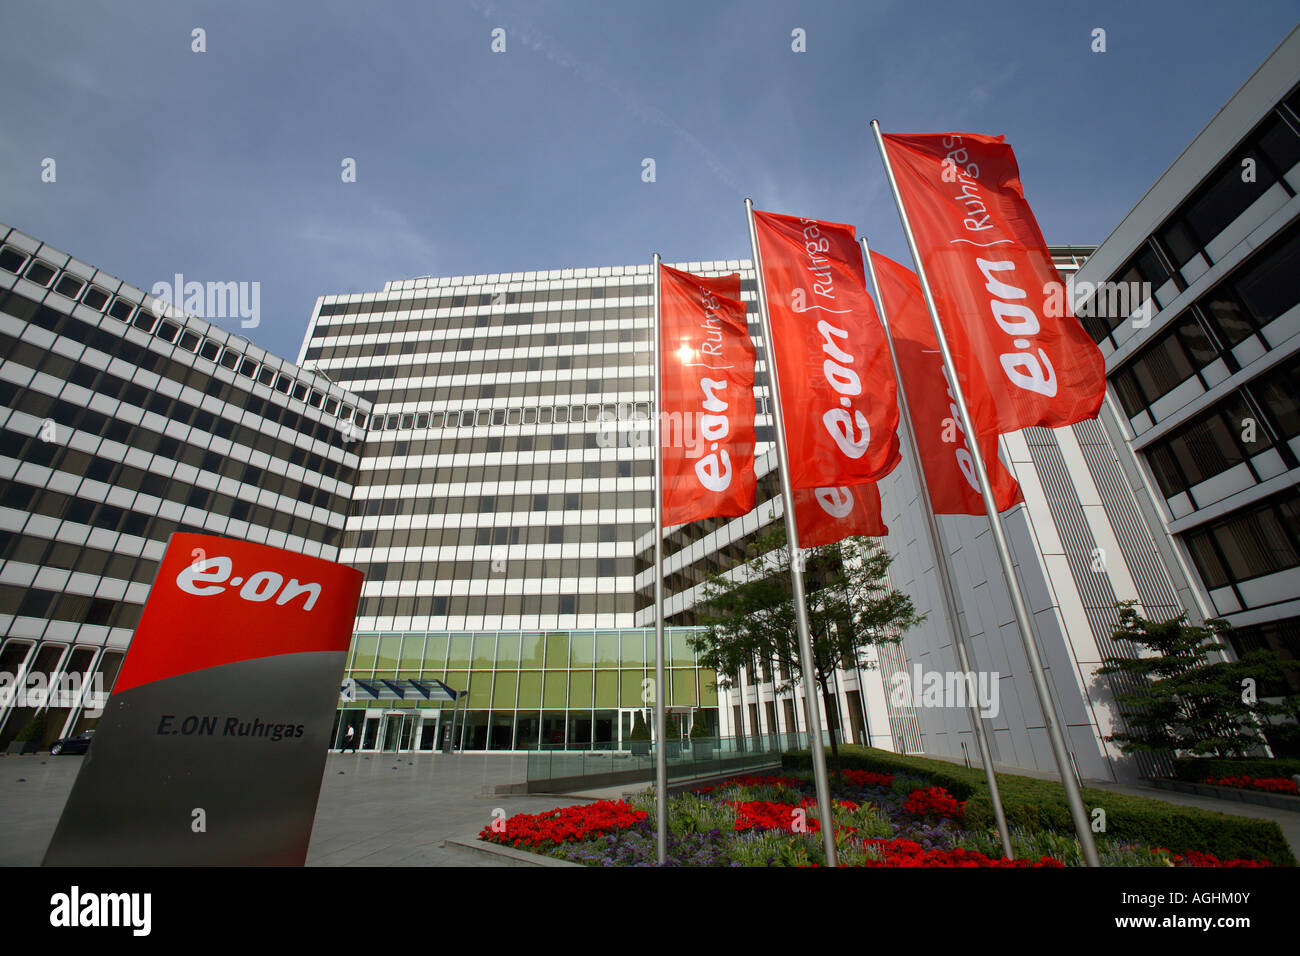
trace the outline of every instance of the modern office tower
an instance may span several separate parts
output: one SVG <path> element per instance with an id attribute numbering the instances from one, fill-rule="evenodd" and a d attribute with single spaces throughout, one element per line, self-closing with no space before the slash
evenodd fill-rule
<path id="1" fill-rule="evenodd" d="M 299 368 L 30 237 L 0 223 L 0 612 L 0 671 L 23 683 L 30 675 L 69 676 L 68 687 L 84 686 L 74 675 L 102 674 L 104 693 L 110 691 L 168 539 L 175 530 L 220 534 L 331 559 L 337 558 L 359 459 L 357 435 L 367 423 L 368 405 L 320 375 Z M 45 740 L 79 731 L 96 718 L 83 698 L 51 701 Z M 0 747 L 12 740 L 39 709 L 10 698 L 0 709 Z"/>
<path id="2" fill-rule="evenodd" d="M 1104 423 L 1122 458 L 1129 483 L 1141 489 L 1137 499 L 1175 577 L 1182 602 L 1195 616 L 1223 616 L 1237 629 L 1232 641 L 1238 654 L 1265 647 L 1290 660 L 1300 656 L 1300 318 L 1300 33 L 1294 30 L 1162 175 L 1077 274 L 1079 282 L 1148 282 L 1154 295 L 1137 322 L 1118 312 L 1084 322 L 1104 353 L 1111 387 Z M 1300 690 L 1300 676 L 1292 676 L 1291 693 Z"/>
<path id="3" fill-rule="evenodd" d="M 644 708 L 654 670 L 653 639 L 635 622 L 634 543 L 651 524 L 652 460 L 648 427 L 651 400 L 652 275 L 648 265 L 390 281 L 379 294 L 326 296 L 318 301 L 299 357 L 374 404 L 340 559 L 367 574 L 348 674 L 357 680 L 357 701 L 347 704 L 337 730 L 352 726 L 362 733 L 362 749 L 432 749 L 449 726 L 451 707 L 431 698 L 432 679 L 469 694 L 461 739 L 467 749 L 526 749 L 544 745 L 626 744 L 635 711 Z M 712 673 L 699 671 L 681 631 L 670 642 L 668 704 L 680 713 L 710 712 L 717 705 Z M 734 262 L 680 264 L 690 271 L 735 271 Z"/>

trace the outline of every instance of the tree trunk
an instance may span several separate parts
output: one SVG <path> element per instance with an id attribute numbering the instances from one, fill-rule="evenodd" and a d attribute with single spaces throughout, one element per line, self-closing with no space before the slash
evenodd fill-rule
<path id="1" fill-rule="evenodd" d="M 830 732 L 833 771 L 835 779 L 834 784 L 842 786 L 841 766 L 837 740 L 837 711 L 833 705 L 827 681 L 823 678 L 820 682 L 823 699 L 823 709 L 826 716 L 826 722 Z"/>

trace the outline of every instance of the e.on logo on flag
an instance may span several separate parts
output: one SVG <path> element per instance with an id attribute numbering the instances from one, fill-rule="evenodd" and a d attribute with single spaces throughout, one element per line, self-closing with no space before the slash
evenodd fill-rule
<path id="1" fill-rule="evenodd" d="M 264 545 L 211 535 L 177 533 L 171 537 L 114 690 L 115 694 L 142 683 L 226 664 L 290 653 L 347 651 L 363 578 L 359 571 L 341 564 Z"/>
<path id="2" fill-rule="evenodd" d="M 741 299 L 739 274 L 714 277 L 698 276 L 660 265 L 660 381 L 662 396 L 660 442 L 663 524 L 671 526 L 710 517 L 744 515 L 754 508 L 756 485 L 754 474 L 755 418 L 754 380 L 755 348 L 749 336 L 745 306 Z M 684 442 L 689 422 L 696 421 L 696 442 Z"/>
<path id="3" fill-rule="evenodd" d="M 851 225 L 795 217 L 754 210 L 754 225 L 772 335 L 768 348 L 778 373 L 792 485 L 798 489 L 852 486 L 884 477 L 898 462 L 896 386 L 883 327 L 866 290 L 861 254 Z"/>

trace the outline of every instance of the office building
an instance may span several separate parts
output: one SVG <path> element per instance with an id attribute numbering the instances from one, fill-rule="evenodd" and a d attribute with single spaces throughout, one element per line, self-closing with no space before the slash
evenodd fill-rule
<path id="1" fill-rule="evenodd" d="M 0 606 L 0 670 L 23 683 L 35 674 L 57 683 L 61 675 L 84 675 L 67 686 L 84 687 L 85 675 L 101 674 L 104 694 L 110 690 L 170 534 L 178 530 L 220 534 L 331 559 L 337 558 L 359 460 L 357 433 L 368 424 L 368 404 L 314 372 L 306 371 L 28 236 L 0 223 Z M 80 693 L 50 703 L 45 741 L 92 725 L 95 711 Z M 0 708 L 0 748 L 13 739 L 39 709 L 16 697 Z"/>
<path id="2" fill-rule="evenodd" d="M 1111 400 L 1103 420 L 1116 447 L 1122 450 L 1129 481 L 1150 491 L 1138 497 L 1146 520 L 1165 544 L 1166 559 L 1192 616 L 1226 618 L 1233 626 L 1236 653 L 1267 647 L 1288 660 L 1300 656 L 1300 342 L 1300 33 L 1294 30 L 1161 176 L 1079 272 L 1080 281 L 1145 281 L 1154 292 L 1145 314 L 1103 316 L 1084 322 L 1105 355 Z M 1300 691 L 1300 675 L 1293 676 L 1291 692 Z"/>
<path id="3" fill-rule="evenodd" d="M 626 747 L 636 711 L 644 709 L 654 671 L 653 635 L 635 621 L 635 541 L 652 523 L 652 457 L 646 428 L 651 410 L 652 276 L 648 265 L 390 281 L 381 292 L 320 298 L 298 357 L 373 403 L 373 411 L 339 559 L 366 573 L 349 676 L 357 681 L 357 700 L 344 703 L 337 733 L 356 726 L 364 748 L 427 750 L 439 745 L 453 708 L 429 695 L 432 679 L 469 694 L 458 740 L 468 749 L 511 750 L 545 745 Z M 681 631 L 672 632 L 666 702 L 678 715 L 710 720 L 717 703 L 713 674 L 699 669 Z M 734 263 L 682 263 L 693 271 L 735 271 Z"/>

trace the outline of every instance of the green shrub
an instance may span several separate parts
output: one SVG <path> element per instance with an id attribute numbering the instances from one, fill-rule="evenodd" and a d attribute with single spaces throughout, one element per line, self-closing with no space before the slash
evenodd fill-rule
<path id="1" fill-rule="evenodd" d="M 652 736 L 642 711 L 638 710 L 635 715 L 633 725 L 629 740 L 635 742 L 651 742 Z"/>
<path id="2" fill-rule="evenodd" d="M 924 779 L 925 785 L 940 785 L 959 800 L 965 800 L 978 789 L 984 789 L 984 776 L 981 770 L 967 768 L 934 759 L 902 755 L 856 745 L 840 745 L 841 764 L 844 769 L 858 769 Z M 812 757 L 808 751 L 782 754 L 782 768 L 789 770 L 810 770 Z M 1000 783 L 1003 775 L 998 775 Z"/>
<path id="3" fill-rule="evenodd" d="M 1099 807 L 1106 811 L 1106 836 L 1110 842 L 1144 844 L 1182 854 L 1189 850 L 1208 852 L 1219 858 L 1267 859 L 1276 864 L 1295 865 L 1296 861 L 1277 822 L 1232 816 L 1147 798 L 1084 787 L 1083 800 L 1089 810 Z M 966 800 L 965 827 L 975 830 L 993 829 L 995 823 L 983 771 L 929 758 L 898 754 L 857 746 L 840 747 L 843 767 L 926 777 L 934 785 L 943 786 L 959 800 Z M 1073 825 L 1060 783 L 999 772 L 997 779 L 1009 827 L 1035 832 L 1073 833 Z M 783 768 L 801 769 L 812 764 L 809 752 L 783 754 Z"/>
<path id="4" fill-rule="evenodd" d="M 47 729 L 48 717 L 48 711 L 41 711 L 30 720 L 13 740 L 20 743 L 42 742 Z"/>
<path id="5" fill-rule="evenodd" d="M 1238 758 L 1174 758 L 1174 777 L 1181 780 L 1200 783 L 1209 777 L 1219 778 L 1224 777 L 1247 776 L 1257 778 L 1288 778 L 1300 773 L 1300 759 Z"/>

